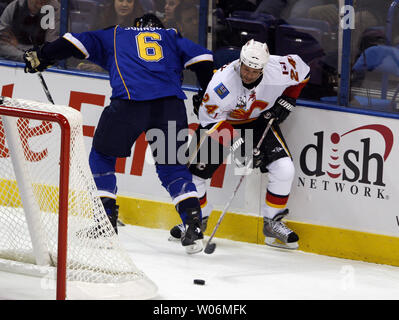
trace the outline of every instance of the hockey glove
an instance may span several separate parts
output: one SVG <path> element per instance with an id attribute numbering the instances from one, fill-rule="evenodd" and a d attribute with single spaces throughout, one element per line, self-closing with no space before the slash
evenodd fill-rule
<path id="1" fill-rule="evenodd" d="M 278 97 L 273 107 L 266 111 L 271 113 L 272 118 L 275 118 L 277 123 L 278 124 L 282 123 L 288 116 L 295 106 L 297 101 L 293 98 L 287 96 L 281 95 L 283 96 Z"/>
<path id="2" fill-rule="evenodd" d="M 202 101 L 205 91 L 206 90 L 201 89 L 197 92 L 198 93 L 194 95 L 192 99 L 193 103 L 193 110 L 196 116 L 198 117 L 199 110 L 200 104 L 201 106 Z"/>
<path id="3" fill-rule="evenodd" d="M 55 63 L 46 59 L 41 56 L 41 47 L 35 47 L 24 52 L 23 57 L 23 58 L 25 62 L 25 73 L 32 73 L 41 72 L 43 71 L 51 65 Z"/>
<path id="4" fill-rule="evenodd" d="M 242 151 L 244 147 L 245 143 L 244 139 L 240 136 L 238 137 L 232 141 L 232 145 L 230 146 L 230 150 L 232 157 L 233 162 L 235 163 L 238 168 L 245 167 L 248 162 L 249 157 L 244 154 L 244 156 Z"/>

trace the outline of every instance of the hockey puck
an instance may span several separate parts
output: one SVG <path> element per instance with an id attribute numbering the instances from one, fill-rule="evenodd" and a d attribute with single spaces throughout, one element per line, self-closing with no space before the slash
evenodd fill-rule
<path id="1" fill-rule="evenodd" d="M 194 284 L 201 285 L 205 285 L 205 280 L 201 279 L 194 279 Z"/>

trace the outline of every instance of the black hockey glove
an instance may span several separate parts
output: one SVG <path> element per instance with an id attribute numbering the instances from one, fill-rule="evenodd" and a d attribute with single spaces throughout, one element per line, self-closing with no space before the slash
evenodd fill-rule
<path id="1" fill-rule="evenodd" d="M 275 103 L 272 108 L 269 109 L 265 112 L 270 112 L 273 118 L 277 119 L 274 121 L 278 124 L 282 123 L 288 116 L 295 106 L 297 101 L 293 98 L 287 96 L 281 95 L 283 96 L 278 97 Z"/>
<path id="2" fill-rule="evenodd" d="M 41 48 L 43 47 L 35 47 L 33 48 L 28 50 L 24 52 L 23 57 L 23 58 L 25 62 L 25 73 L 32 73 L 41 72 L 43 71 L 50 66 L 55 63 L 54 61 L 50 61 L 41 56 Z"/>
<path id="3" fill-rule="evenodd" d="M 193 103 L 193 110 L 196 116 L 198 117 L 199 110 L 200 104 L 201 106 L 202 101 L 205 91 L 206 90 L 201 89 L 197 92 L 198 93 L 194 95 L 192 99 Z"/>

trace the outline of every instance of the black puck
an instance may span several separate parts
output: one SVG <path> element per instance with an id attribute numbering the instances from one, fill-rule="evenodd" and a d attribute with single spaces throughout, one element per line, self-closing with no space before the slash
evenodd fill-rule
<path id="1" fill-rule="evenodd" d="M 194 279 L 194 284 L 201 285 L 205 285 L 205 280 L 201 279 Z"/>

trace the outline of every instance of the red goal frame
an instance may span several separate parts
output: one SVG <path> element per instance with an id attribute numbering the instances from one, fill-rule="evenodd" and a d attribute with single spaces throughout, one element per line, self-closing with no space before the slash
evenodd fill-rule
<path id="1" fill-rule="evenodd" d="M 66 117 L 61 114 L 41 111 L 35 111 L 12 107 L 7 107 L 3 105 L 0 99 L 0 115 L 37 120 L 52 122 L 58 123 L 61 129 L 60 164 L 59 199 L 59 210 L 57 258 L 56 300 L 66 300 L 66 275 L 67 253 L 67 240 L 68 218 L 68 203 L 69 181 L 69 172 L 71 127 Z"/>

